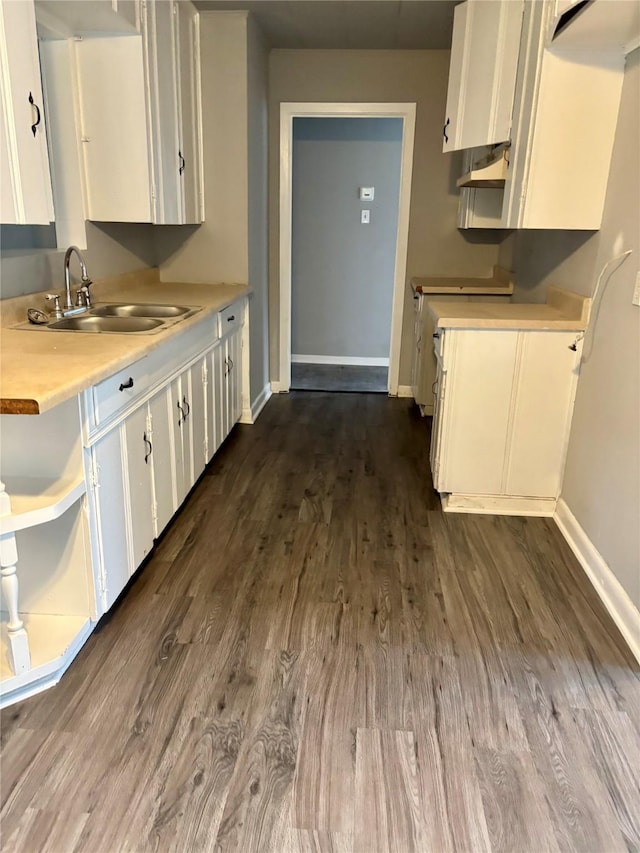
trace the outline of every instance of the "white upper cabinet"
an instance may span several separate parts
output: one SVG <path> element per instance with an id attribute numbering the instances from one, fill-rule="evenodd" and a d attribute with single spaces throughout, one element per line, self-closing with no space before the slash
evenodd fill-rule
<path id="1" fill-rule="evenodd" d="M 141 35 L 91 37 L 79 41 L 76 47 L 80 110 L 80 124 L 85 176 L 88 218 L 97 221 L 150 222 L 157 224 L 196 224 L 202 221 L 201 127 L 198 20 L 197 10 L 187 0 L 154 2 L 144 0 L 141 5 Z"/>
<path id="2" fill-rule="evenodd" d="M 601 223 L 624 75 L 624 58 L 635 18 L 632 8 L 640 9 L 636 3 L 622 5 L 631 12 L 623 16 L 616 0 L 592 0 L 587 5 L 558 3 L 554 0 L 525 0 L 520 39 L 511 128 L 507 137 L 508 150 L 499 153 L 507 165 L 500 181 L 484 181 L 479 171 L 458 185 L 476 189 L 463 191 L 460 227 L 476 227 L 488 218 L 495 220 L 495 228 L 597 230 Z M 614 37 L 592 24 L 607 17 L 608 12 L 622 34 Z M 559 31 L 559 12 L 571 13 L 575 7 L 577 13 Z M 486 107 L 487 122 L 492 122 L 492 108 Z M 463 60 L 461 78 L 469 75 Z M 491 3 L 497 9 L 503 3 Z M 503 181 L 503 188 L 494 188 Z"/>
<path id="3" fill-rule="evenodd" d="M 443 151 L 447 152 L 509 141 L 523 11 L 523 0 L 467 0 L 454 9 L 454 25 L 446 112 L 443 131 Z"/>
<path id="4" fill-rule="evenodd" d="M 0 179 L 2 186 L 0 197 L 0 221 L 5 224 L 49 224 L 54 218 L 40 71 L 34 7 L 32 0 L 0 0 L 0 63 L 3 71 L 0 77 Z"/>
<path id="5" fill-rule="evenodd" d="M 195 8 L 189 2 L 144 2 L 143 7 L 143 26 L 152 134 L 155 179 L 154 222 L 158 224 L 196 224 L 202 222 L 201 123 L 199 63 L 199 20 Z"/>

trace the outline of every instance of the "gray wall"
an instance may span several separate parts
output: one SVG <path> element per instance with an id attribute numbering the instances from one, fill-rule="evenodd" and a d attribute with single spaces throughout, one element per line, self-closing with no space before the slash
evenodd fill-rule
<path id="1" fill-rule="evenodd" d="M 293 134 L 292 278 L 292 354 L 388 358 L 389 353 L 402 140 L 402 118 L 295 118 Z M 358 189 L 363 186 L 374 186 L 374 201 L 359 201 Z M 361 209 L 371 210 L 370 225 L 360 224 Z"/>
<path id="2" fill-rule="evenodd" d="M 458 192 L 454 184 L 461 167 L 459 155 L 442 155 L 442 129 L 446 100 L 449 59 L 449 51 L 343 50 L 272 50 L 269 59 L 269 179 L 270 332 L 271 378 L 277 381 L 279 369 L 279 260 L 278 256 L 279 118 L 280 102 L 416 102 L 417 108 L 407 268 L 407 279 L 416 275 L 490 275 L 498 255 L 497 241 L 504 238 L 500 233 L 463 233 L 456 228 Z M 413 335 L 412 299 L 406 284 L 400 374 L 401 385 L 410 385 Z"/>
<path id="3" fill-rule="evenodd" d="M 268 187 L 267 183 L 268 165 L 267 141 L 268 137 L 268 50 L 259 28 L 250 15 L 248 22 L 247 47 L 248 91 L 248 280 L 254 289 L 250 302 L 251 394 L 252 401 L 269 383 L 268 307 Z"/>
<path id="4" fill-rule="evenodd" d="M 83 253 L 90 276 L 95 279 L 133 271 L 156 264 L 152 225 L 109 223 L 98 224 L 86 222 L 87 248 Z M 16 229 L 3 229 L 0 276 L 0 296 L 4 298 L 46 290 L 58 291 L 64 287 L 63 261 L 65 250 L 26 248 Z M 72 262 L 74 275 L 78 272 L 75 258 Z"/>
<path id="5" fill-rule="evenodd" d="M 640 264 L 640 139 L 638 105 L 640 101 L 640 49 L 627 56 L 623 91 L 601 230 L 595 234 L 564 232 L 516 232 L 502 248 L 501 262 L 517 270 L 516 300 L 544 301 L 547 285 L 554 283 L 591 296 L 604 263 L 628 248 L 634 252 L 620 267 L 612 263 L 603 284 L 608 280 L 584 347 L 584 359 L 579 380 L 562 495 L 575 517 L 636 605 L 640 608 L 640 308 L 631 305 L 635 280 Z"/>

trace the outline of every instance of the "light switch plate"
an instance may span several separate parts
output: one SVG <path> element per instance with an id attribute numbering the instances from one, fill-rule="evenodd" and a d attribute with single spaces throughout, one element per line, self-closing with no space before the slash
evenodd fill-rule
<path id="1" fill-rule="evenodd" d="M 361 224 L 370 224 L 370 210 L 366 209 L 362 209 L 364 210 L 361 210 Z"/>
<path id="2" fill-rule="evenodd" d="M 637 271 L 635 286 L 632 301 L 633 305 L 640 307 L 640 271 Z"/>

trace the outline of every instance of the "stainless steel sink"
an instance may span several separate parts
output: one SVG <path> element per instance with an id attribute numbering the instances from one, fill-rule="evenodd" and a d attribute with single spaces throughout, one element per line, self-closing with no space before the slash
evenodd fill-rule
<path id="1" fill-rule="evenodd" d="M 85 315 L 61 319 L 49 324 L 48 328 L 53 330 L 93 332 L 115 332 L 119 333 L 148 332 L 163 325 L 163 320 L 149 317 L 129 317 L 113 316 L 109 317 L 92 315 L 88 316 Z"/>
<path id="2" fill-rule="evenodd" d="M 193 310 L 189 307 L 183 306 L 156 304 L 106 304 L 95 307 L 92 311 L 92 315 L 100 317 L 151 318 L 170 318 L 179 317 Z"/>

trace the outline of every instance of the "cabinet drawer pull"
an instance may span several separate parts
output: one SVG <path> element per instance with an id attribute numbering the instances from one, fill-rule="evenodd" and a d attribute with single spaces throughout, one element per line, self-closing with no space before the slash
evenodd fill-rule
<path id="1" fill-rule="evenodd" d="M 227 318 L 228 323 L 229 322 L 233 322 L 235 319 L 235 315 L 232 315 Z"/>
<path id="2" fill-rule="evenodd" d="M 449 139 L 447 132 L 447 127 L 449 126 L 450 122 L 450 118 L 447 118 L 446 122 L 443 128 L 443 135 L 446 143 L 450 140 Z"/>
<path id="3" fill-rule="evenodd" d="M 185 169 L 186 162 L 180 150 L 179 150 L 178 154 L 179 154 L 180 163 L 179 170 L 179 174 L 182 175 Z"/>
<path id="4" fill-rule="evenodd" d="M 184 418 L 188 417 L 190 413 L 190 405 L 186 398 L 186 396 L 183 396 L 183 403 L 186 408 L 186 413 L 184 414 Z"/>
<path id="5" fill-rule="evenodd" d="M 133 377 L 129 377 L 129 379 L 124 383 L 120 384 L 119 389 L 120 392 L 124 391 L 122 390 L 133 388 L 134 384 L 134 382 Z"/>
<path id="6" fill-rule="evenodd" d="M 146 432 L 143 435 L 143 440 L 148 447 L 148 451 L 145 454 L 144 460 L 146 465 L 148 464 L 148 460 L 152 453 L 152 443 L 148 438 Z"/>
<path id="7" fill-rule="evenodd" d="M 30 91 L 28 100 L 31 105 L 36 111 L 36 121 L 31 127 L 32 132 L 35 138 L 37 132 L 37 128 L 41 121 L 41 113 L 39 108 L 37 104 L 35 103 L 31 92 Z"/>

